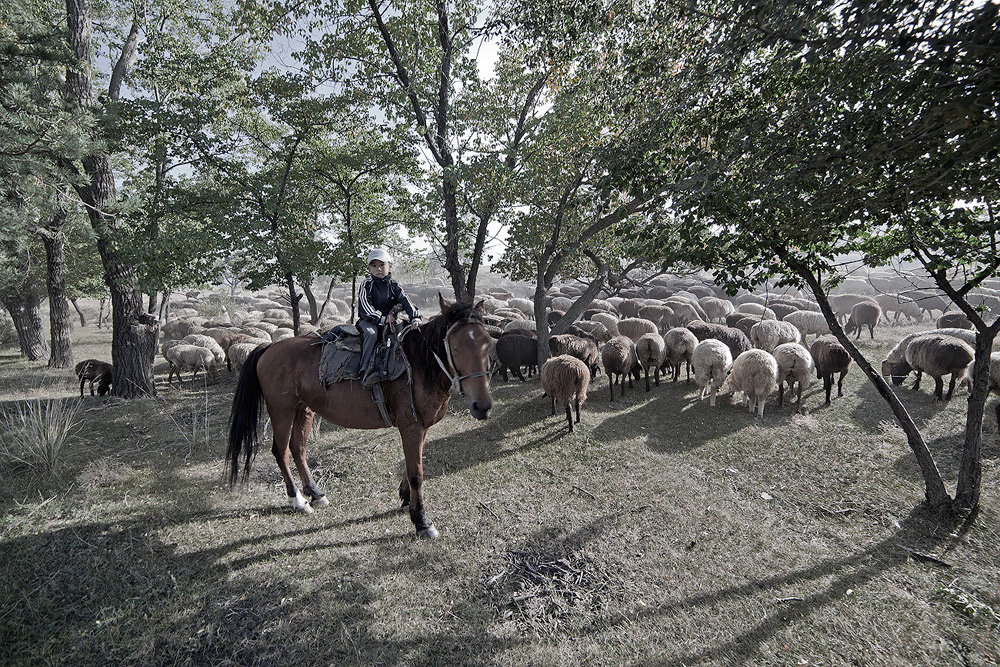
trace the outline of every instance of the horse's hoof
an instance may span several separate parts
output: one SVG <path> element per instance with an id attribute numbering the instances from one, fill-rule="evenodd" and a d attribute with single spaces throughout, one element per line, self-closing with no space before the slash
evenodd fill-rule
<path id="1" fill-rule="evenodd" d="M 425 528 L 417 531 L 417 535 L 419 538 L 434 539 L 439 538 L 439 533 L 437 529 L 431 524 Z"/>
<path id="2" fill-rule="evenodd" d="M 312 507 L 317 508 L 322 507 L 326 507 L 330 504 L 328 499 L 325 495 L 319 497 L 313 498 L 310 503 Z"/>
<path id="3" fill-rule="evenodd" d="M 289 504 L 295 511 L 306 514 L 310 514 L 313 513 L 313 509 L 302 495 L 297 497 L 289 498 Z"/>

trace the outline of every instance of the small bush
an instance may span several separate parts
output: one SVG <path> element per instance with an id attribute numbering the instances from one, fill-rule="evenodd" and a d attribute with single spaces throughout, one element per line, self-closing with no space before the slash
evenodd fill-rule
<path id="1" fill-rule="evenodd" d="M 81 403 L 77 400 L 34 399 L 17 404 L 0 415 L 0 457 L 6 465 L 40 471 L 52 475 L 56 474 L 63 458 L 63 453 L 69 437 L 77 431 L 80 425 L 78 417 Z"/>
<path id="2" fill-rule="evenodd" d="M 212 319 L 220 319 L 225 321 L 229 321 L 232 313 L 236 310 L 237 306 L 235 300 L 227 296 L 219 296 L 198 303 L 197 308 L 199 315 Z"/>
<path id="3" fill-rule="evenodd" d="M 0 311 L 0 349 L 18 346 L 18 338 L 16 330 L 12 321 L 6 313 Z"/>

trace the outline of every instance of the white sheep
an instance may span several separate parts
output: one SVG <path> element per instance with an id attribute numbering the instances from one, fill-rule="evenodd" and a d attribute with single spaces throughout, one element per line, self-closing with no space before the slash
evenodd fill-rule
<path id="1" fill-rule="evenodd" d="M 988 391 L 992 393 L 1000 394 L 1000 353 L 995 352 L 991 354 L 989 364 L 989 378 Z M 962 386 L 966 386 L 971 394 L 973 382 L 972 375 L 974 363 L 970 363 L 962 380 Z M 1000 430 L 1000 403 L 995 407 L 995 412 L 998 430 Z"/>
<path id="2" fill-rule="evenodd" d="M 540 371 L 541 385 L 544 391 L 551 399 L 552 415 L 555 415 L 555 404 L 557 400 L 564 404 L 570 433 L 574 430 L 573 421 L 571 413 L 571 402 L 575 408 L 576 423 L 580 423 L 580 406 L 586 401 L 590 378 L 590 370 L 584 362 L 570 355 L 558 355 L 547 360 L 543 365 Z"/>
<path id="3" fill-rule="evenodd" d="M 524 317 L 531 319 L 534 319 L 534 304 L 530 299 L 520 298 L 512 298 L 508 300 L 508 307 L 511 308 L 516 309 L 523 313 Z"/>
<path id="4" fill-rule="evenodd" d="M 727 344 L 715 339 L 707 339 L 698 343 L 692 354 L 691 364 L 694 369 L 696 383 L 700 390 L 699 400 L 703 400 L 706 396 L 710 396 L 710 406 L 715 406 L 717 393 L 730 371 L 733 362 L 731 353 Z"/>
<path id="5" fill-rule="evenodd" d="M 783 405 L 784 384 L 786 382 L 790 393 L 794 384 L 798 384 L 797 403 L 797 409 L 801 411 L 801 403 L 802 391 L 811 384 L 811 376 L 815 368 L 812 357 L 808 350 L 798 343 L 784 343 L 775 348 L 773 354 L 778 366 L 778 403 L 779 407 Z"/>
<path id="6" fill-rule="evenodd" d="M 690 383 L 692 356 L 699 339 L 686 327 L 677 327 L 669 330 L 665 333 L 664 338 L 666 349 L 663 365 L 669 365 L 672 370 L 674 383 L 679 379 L 680 368 L 682 363 L 686 363 L 687 375 L 687 383 Z"/>
<path id="7" fill-rule="evenodd" d="M 778 376 L 778 365 L 773 355 L 763 349 L 753 349 L 741 354 L 734 360 L 729 378 L 730 386 L 734 392 L 741 391 L 745 397 L 745 402 L 751 414 L 759 412 L 759 416 L 763 418 L 766 399 L 775 389 Z"/>
<path id="8" fill-rule="evenodd" d="M 640 318 L 627 318 L 618 322 L 618 329 L 621 335 L 630 338 L 633 342 L 638 340 L 643 334 L 650 333 L 659 333 L 656 324 L 652 321 Z"/>
<path id="9" fill-rule="evenodd" d="M 755 303 L 742 303 L 737 307 L 736 312 L 740 312 L 760 317 L 764 320 L 775 320 L 776 316 L 773 310 L 761 304 Z"/>
<path id="10" fill-rule="evenodd" d="M 181 370 L 188 369 L 193 369 L 192 381 L 196 378 L 198 370 L 204 369 L 208 373 L 215 374 L 215 357 L 212 351 L 203 347 L 185 344 L 180 344 L 168 349 L 164 355 L 170 366 L 170 371 L 168 375 L 168 384 L 172 384 L 172 378 L 175 372 L 182 386 Z"/>
<path id="11" fill-rule="evenodd" d="M 823 313 L 818 311 L 806 310 L 800 310 L 785 315 L 782 321 L 792 324 L 800 333 L 803 343 L 806 339 L 806 336 L 810 334 L 818 336 L 829 334 L 830 330 L 829 326 Z"/>
<path id="12" fill-rule="evenodd" d="M 724 322 L 726 316 L 735 312 L 735 308 L 731 302 L 727 300 L 715 297 L 706 297 L 698 300 L 709 319 L 705 321 Z"/>
<path id="13" fill-rule="evenodd" d="M 637 360 L 645 375 L 645 391 L 650 392 L 649 373 L 651 367 L 654 371 L 655 386 L 659 386 L 660 365 L 663 361 L 665 353 L 665 343 L 663 337 L 656 333 L 645 333 L 636 340 L 636 350 Z"/>
<path id="14" fill-rule="evenodd" d="M 225 360 L 225 352 L 219 343 L 212 337 L 201 334 L 189 334 L 182 339 L 182 343 L 206 348 L 212 351 L 217 366 L 221 365 Z"/>
<path id="15" fill-rule="evenodd" d="M 272 342 L 277 342 L 285 339 L 294 337 L 295 335 L 293 330 L 289 328 L 279 327 L 272 332 L 270 337 Z"/>
<path id="16" fill-rule="evenodd" d="M 255 341 L 236 343 L 230 346 L 227 352 L 227 359 L 230 366 L 234 372 L 238 373 L 246 361 L 249 354 L 261 344 L 268 344 L 268 341 Z"/>
<path id="17" fill-rule="evenodd" d="M 504 325 L 503 330 L 504 332 L 517 331 L 537 331 L 537 326 L 536 321 L 524 319 L 517 319 L 511 321 Z"/>
<path id="18" fill-rule="evenodd" d="M 615 336 L 621 335 L 618 326 L 619 318 L 611 312 L 602 312 L 598 313 L 594 313 L 589 320 L 603 324 L 612 337 Z"/>
<path id="19" fill-rule="evenodd" d="M 749 337 L 753 346 L 770 353 L 779 345 L 787 343 L 798 343 L 801 339 L 801 334 L 795 326 L 787 322 L 770 319 L 765 319 L 751 326 Z"/>

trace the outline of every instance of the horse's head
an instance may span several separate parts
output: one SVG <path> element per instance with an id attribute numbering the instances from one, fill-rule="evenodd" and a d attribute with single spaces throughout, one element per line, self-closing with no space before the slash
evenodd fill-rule
<path id="1" fill-rule="evenodd" d="M 446 358 L 445 369 L 452 381 L 452 385 L 465 400 L 472 416 L 480 420 L 486 419 L 492 406 L 489 384 L 489 365 L 488 352 L 492 340 L 483 323 L 483 301 L 472 307 L 467 305 L 449 304 L 439 295 L 442 313 L 448 326 L 443 340 Z"/>

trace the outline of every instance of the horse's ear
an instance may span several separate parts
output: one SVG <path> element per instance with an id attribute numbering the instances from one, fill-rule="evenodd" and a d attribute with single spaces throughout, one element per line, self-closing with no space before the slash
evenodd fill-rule
<path id="1" fill-rule="evenodd" d="M 479 302 L 475 304 L 474 308 L 480 315 L 484 315 L 485 311 L 484 300 L 480 300 Z"/>
<path id="2" fill-rule="evenodd" d="M 451 303 L 445 300 L 441 293 L 438 291 L 439 303 L 440 311 L 443 313 L 447 311 L 451 307 Z"/>

